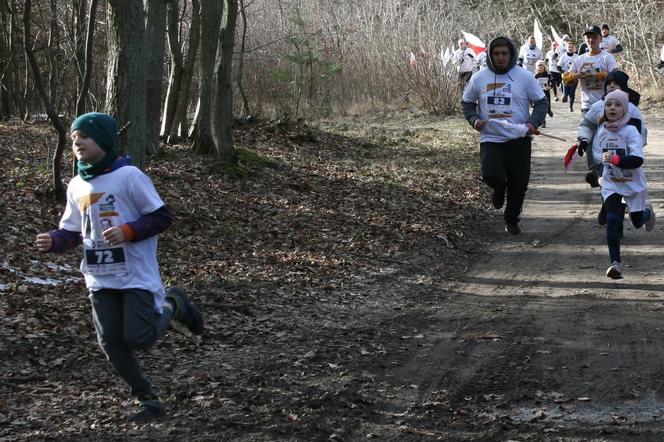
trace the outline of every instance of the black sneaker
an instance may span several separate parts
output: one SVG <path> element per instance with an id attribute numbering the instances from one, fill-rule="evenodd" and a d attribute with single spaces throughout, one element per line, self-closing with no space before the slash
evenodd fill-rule
<path id="1" fill-rule="evenodd" d="M 593 188 L 599 187 L 598 177 L 596 173 L 594 171 L 589 171 L 586 175 L 585 177 L 585 181 Z"/>
<path id="2" fill-rule="evenodd" d="M 546 122 L 543 122 L 541 126 L 539 127 L 543 128 L 546 128 Z"/>
<path id="3" fill-rule="evenodd" d="M 519 227 L 517 223 L 507 222 L 506 221 L 505 228 L 505 232 L 509 233 L 513 235 L 517 235 L 521 233 L 521 229 Z"/>
<path id="4" fill-rule="evenodd" d="M 147 396 L 139 399 L 139 411 L 130 417 L 130 421 L 139 423 L 148 422 L 157 419 L 166 415 L 166 412 L 164 406 L 157 396 Z"/>
<path id="5" fill-rule="evenodd" d="M 602 204 L 600 211 L 597 218 L 599 226 L 600 225 L 606 225 L 607 221 L 607 215 L 606 208 L 604 204 Z"/>
<path id="6" fill-rule="evenodd" d="M 556 95 L 554 99 L 554 101 L 558 102 L 559 101 L 559 97 Z"/>
<path id="7" fill-rule="evenodd" d="M 503 207 L 504 203 L 505 196 L 504 191 L 505 190 L 501 191 L 494 190 L 492 197 L 492 204 L 495 209 L 500 209 Z"/>
<path id="8" fill-rule="evenodd" d="M 552 110 L 549 110 L 548 113 L 549 116 L 552 117 L 553 117 L 553 113 Z"/>
<path id="9" fill-rule="evenodd" d="M 178 322 L 186 326 L 187 330 L 194 335 L 201 336 L 203 331 L 204 323 L 202 315 L 198 308 L 191 302 L 183 291 L 178 287 L 170 287 L 166 293 L 166 298 L 172 300 L 175 306 L 175 310 L 173 314 L 173 319 Z M 176 330 L 181 331 L 177 326 L 177 324 L 172 324 Z"/>
<path id="10" fill-rule="evenodd" d="M 568 102 L 567 101 L 567 96 L 565 96 L 567 95 L 563 96 L 562 101 L 564 103 Z"/>

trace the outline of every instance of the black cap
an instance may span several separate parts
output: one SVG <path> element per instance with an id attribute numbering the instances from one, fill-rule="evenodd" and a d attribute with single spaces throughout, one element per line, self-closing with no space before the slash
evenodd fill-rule
<path id="1" fill-rule="evenodd" d="M 601 35 L 601 31 L 599 27 L 597 26 L 591 26 L 585 30 L 583 34 L 584 36 L 588 34 L 594 34 Z"/>
<path id="2" fill-rule="evenodd" d="M 609 28 L 608 24 L 605 23 L 601 25 L 601 29 L 605 29 L 609 30 Z"/>

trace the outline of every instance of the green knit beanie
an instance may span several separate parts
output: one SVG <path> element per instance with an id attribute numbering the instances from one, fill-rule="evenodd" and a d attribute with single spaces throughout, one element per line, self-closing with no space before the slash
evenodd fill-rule
<path id="1" fill-rule="evenodd" d="M 75 119 L 71 126 L 71 134 L 78 129 L 94 140 L 99 147 L 105 152 L 104 156 L 97 162 L 93 164 L 86 163 L 82 161 L 77 162 L 78 175 L 84 180 L 90 180 L 111 170 L 111 167 L 118 155 L 115 149 L 115 143 L 118 136 L 118 127 L 117 122 L 114 118 L 107 114 L 95 112 L 84 114 Z"/>
<path id="2" fill-rule="evenodd" d="M 91 112 L 82 115 L 75 119 L 71 126 L 71 134 L 76 130 L 80 130 L 90 137 L 107 153 L 114 151 L 115 144 L 118 134 L 118 125 L 116 120 L 108 114 L 96 112 Z"/>

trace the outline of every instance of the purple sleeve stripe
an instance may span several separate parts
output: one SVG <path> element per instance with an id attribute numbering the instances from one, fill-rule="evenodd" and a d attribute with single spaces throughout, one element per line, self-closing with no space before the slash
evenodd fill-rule
<path id="1" fill-rule="evenodd" d="M 82 240 L 80 232 L 71 231 L 64 229 L 59 229 L 48 232 L 53 240 L 50 252 L 63 252 L 74 248 L 81 244 Z"/>
<path id="2" fill-rule="evenodd" d="M 135 221 L 127 224 L 133 229 L 134 236 L 132 242 L 138 242 L 165 231 L 173 223 L 173 218 L 171 213 L 166 206 L 162 206 L 162 207 L 153 212 L 142 216 Z"/>

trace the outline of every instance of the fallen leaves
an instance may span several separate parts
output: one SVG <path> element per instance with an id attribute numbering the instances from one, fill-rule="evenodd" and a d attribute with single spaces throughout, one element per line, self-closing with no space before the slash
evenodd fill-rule
<path id="1" fill-rule="evenodd" d="M 161 340 L 154 350 L 141 354 L 141 360 L 171 411 L 171 420 L 151 427 L 162 438 L 181 437 L 191 419 L 199 426 L 233 431 L 231 424 L 269 427 L 294 424 L 318 438 L 322 426 L 335 434 L 326 422 L 327 413 L 360 413 L 375 400 L 375 374 L 365 371 L 388 353 L 380 332 L 366 326 L 404 309 L 404 299 L 431 288 L 461 267 L 476 247 L 487 242 L 476 226 L 491 221 L 482 207 L 488 199 L 476 176 L 476 141 L 464 135 L 442 146 L 438 133 L 435 146 L 417 142 L 419 131 L 410 134 L 415 142 L 391 144 L 396 134 L 373 127 L 375 139 L 361 138 L 343 131 L 323 131 L 300 124 L 282 125 L 266 122 L 238 127 L 236 143 L 256 153 L 242 164 L 249 176 L 237 179 L 223 174 L 209 158 L 197 157 L 185 146 L 166 146 L 162 157 L 151 158 L 146 171 L 175 215 L 175 226 L 160 236 L 159 260 L 165 283 L 182 285 L 206 315 L 206 334 L 198 348 L 171 334 Z M 0 151 L 5 158 L 16 158 L 3 169 L 0 222 L 7 233 L 2 239 L 3 262 L 0 266 L 0 367 L 3 374 L 0 380 L 0 424 L 8 425 L 19 440 L 39 434 L 55 439 L 94 438 L 99 433 L 121 429 L 123 437 L 137 436 L 140 427 L 123 423 L 134 403 L 126 400 L 125 387 L 110 368 L 96 342 L 86 290 L 78 268 L 80 249 L 63 255 L 39 254 L 32 247 L 34 234 L 55 228 L 64 207 L 48 198 L 47 152 L 31 139 L 49 136 L 50 126 L 14 122 L 0 126 Z M 422 342 L 426 334 L 405 329 L 395 337 Z M 67 180 L 71 161 L 66 154 L 62 166 Z M 428 434 L 425 430 L 407 429 L 415 434 Z M 409 383 L 408 390 L 416 391 L 421 387 Z M 47 399 L 50 407 L 38 406 Z"/>

